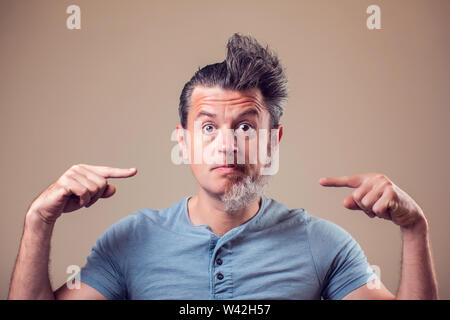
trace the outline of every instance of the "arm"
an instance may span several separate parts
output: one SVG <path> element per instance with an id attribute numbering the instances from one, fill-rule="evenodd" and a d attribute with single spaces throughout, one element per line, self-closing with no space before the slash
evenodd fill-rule
<path id="1" fill-rule="evenodd" d="M 115 188 L 107 183 L 106 178 L 128 177 L 136 174 L 136 169 L 132 170 L 82 165 L 74 166 L 63 174 L 56 182 L 51 185 L 37 198 L 32 203 L 26 214 L 22 238 L 14 270 L 12 276 L 8 299 L 105 299 L 105 297 L 96 290 L 83 283 L 80 289 L 70 290 L 65 284 L 53 293 L 50 281 L 48 270 L 51 236 L 56 220 L 62 213 L 75 211 L 84 206 L 89 207 L 101 197 L 106 198 L 112 196 L 115 192 Z"/>
<path id="2" fill-rule="evenodd" d="M 401 228 L 402 238 L 403 243 L 402 250 L 402 267 L 400 283 L 399 287 L 395 296 L 380 282 L 380 287 L 376 288 L 376 283 L 372 282 L 370 286 L 364 286 L 357 289 L 347 295 L 344 299 L 383 299 L 387 300 L 396 299 L 402 300 L 405 299 L 424 299 L 429 300 L 434 299 L 438 299 L 438 289 L 433 263 L 429 238 L 428 225 L 425 219 L 424 221 L 408 228 Z"/>
<path id="3" fill-rule="evenodd" d="M 429 236 L 428 223 L 422 210 L 412 198 L 394 184 L 386 176 L 373 173 L 368 174 L 321 179 L 320 184 L 328 186 L 357 188 L 352 195 L 344 200 L 344 206 L 352 210 L 362 210 L 371 218 L 378 217 L 392 221 L 400 227 L 403 242 L 402 257 L 402 268 L 400 284 L 396 296 L 387 290 L 381 282 L 377 289 L 369 289 L 377 286 L 375 282 L 370 286 L 362 286 L 349 294 L 343 299 L 438 299 L 438 287 L 432 257 Z"/>
<path id="4" fill-rule="evenodd" d="M 426 220 L 424 220 L 410 227 L 401 228 L 403 244 L 402 268 L 400 285 L 397 294 L 397 299 L 438 299 L 438 288 L 436 276 L 433 263 L 429 237 L 428 224 Z"/>
<path id="5" fill-rule="evenodd" d="M 107 299 L 99 292 L 86 284 L 81 283 L 80 289 L 69 289 L 64 283 L 58 290 L 53 293 L 49 277 L 48 269 L 51 235 L 54 227 L 54 223 L 44 222 L 35 211 L 31 211 L 26 214 L 24 229 L 15 268 L 12 276 L 10 289 L 8 299 L 21 299 L 25 300 L 30 299 L 60 300 L 67 299 L 96 299 L 94 300 Z"/>
<path id="6" fill-rule="evenodd" d="M 55 299 L 52 291 L 48 273 L 48 266 L 51 236 L 54 224 L 42 221 L 34 211 L 29 211 L 26 216 L 23 233 L 14 271 L 12 276 L 10 289 L 8 299 Z"/>

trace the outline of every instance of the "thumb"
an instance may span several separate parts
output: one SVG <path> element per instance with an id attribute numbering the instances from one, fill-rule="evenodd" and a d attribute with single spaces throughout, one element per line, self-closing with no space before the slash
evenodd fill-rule
<path id="1" fill-rule="evenodd" d="M 398 201 L 390 200 L 387 207 L 389 212 L 391 213 L 389 214 L 395 214 L 399 207 L 398 203 L 396 202 Z"/>
<path id="2" fill-rule="evenodd" d="M 343 202 L 344 207 L 345 207 L 351 210 L 361 210 L 361 209 L 353 199 L 353 198 L 354 197 L 350 196 L 346 198 L 345 198 Z"/>
<path id="3" fill-rule="evenodd" d="M 100 197 L 103 198 L 108 198 L 115 194 L 116 190 L 115 186 L 108 184 L 104 191 L 102 196 Z"/>

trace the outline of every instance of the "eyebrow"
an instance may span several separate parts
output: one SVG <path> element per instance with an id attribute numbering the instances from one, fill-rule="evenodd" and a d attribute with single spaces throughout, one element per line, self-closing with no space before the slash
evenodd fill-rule
<path id="1" fill-rule="evenodd" d="M 241 113 L 237 116 L 237 118 L 241 118 L 247 116 L 259 116 L 259 113 L 257 109 L 251 108 Z M 200 111 L 197 115 L 195 119 L 197 119 L 203 116 L 204 116 L 211 118 L 216 118 L 216 114 L 211 113 L 206 111 Z"/>
<path id="2" fill-rule="evenodd" d="M 211 118 L 215 118 L 216 116 L 216 114 L 211 113 L 204 111 L 200 111 L 197 115 L 195 119 L 197 119 L 203 116 L 209 117 Z"/>
<path id="3" fill-rule="evenodd" d="M 243 112 L 238 115 L 237 118 L 241 118 L 247 116 L 259 116 L 259 113 L 257 109 L 251 108 Z"/>

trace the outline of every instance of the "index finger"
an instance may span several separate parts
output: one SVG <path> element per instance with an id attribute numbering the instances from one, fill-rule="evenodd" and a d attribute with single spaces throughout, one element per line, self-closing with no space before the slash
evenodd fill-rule
<path id="1" fill-rule="evenodd" d="M 323 178 L 319 179 L 319 183 L 323 186 L 338 187 L 345 187 L 356 188 L 360 186 L 364 180 L 362 175 L 352 175 L 352 176 L 330 177 Z"/>
<path id="2" fill-rule="evenodd" d="M 103 166 L 99 166 L 89 165 L 83 164 L 82 166 L 86 167 L 87 169 L 91 170 L 105 178 L 125 178 L 133 176 L 137 173 L 137 169 L 135 168 L 118 168 Z"/>

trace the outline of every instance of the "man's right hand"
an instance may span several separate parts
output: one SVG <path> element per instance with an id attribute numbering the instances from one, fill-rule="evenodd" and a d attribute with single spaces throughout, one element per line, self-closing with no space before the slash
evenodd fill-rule
<path id="1" fill-rule="evenodd" d="M 54 223 L 59 216 L 63 213 L 71 212 L 79 209 L 82 207 L 89 207 L 93 204 L 100 198 L 106 198 L 110 197 L 115 193 L 116 189 L 113 185 L 108 184 L 107 178 L 126 178 L 134 176 L 137 172 L 136 168 L 123 169 L 121 168 L 114 168 L 103 166 L 96 166 L 83 164 L 79 164 L 73 166 L 69 169 L 45 190 L 33 201 L 28 210 L 28 214 L 33 214 L 37 213 L 42 220 L 47 223 Z"/>

